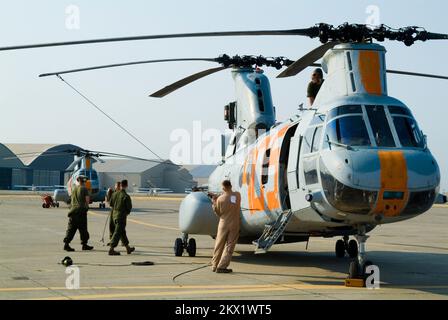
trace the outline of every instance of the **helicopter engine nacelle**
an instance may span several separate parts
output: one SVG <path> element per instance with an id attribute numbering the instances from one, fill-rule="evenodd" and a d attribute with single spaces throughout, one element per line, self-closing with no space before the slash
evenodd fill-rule
<path id="1" fill-rule="evenodd" d="M 185 197 L 180 206 L 179 213 L 179 225 L 181 232 L 190 234 L 216 235 L 218 223 L 219 221 L 213 210 L 211 201 L 203 192 L 193 192 Z"/>

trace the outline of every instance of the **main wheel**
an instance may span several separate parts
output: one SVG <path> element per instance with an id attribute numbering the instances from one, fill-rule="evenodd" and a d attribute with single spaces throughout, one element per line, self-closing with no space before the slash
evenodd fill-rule
<path id="1" fill-rule="evenodd" d="M 190 238 L 188 242 L 187 249 L 186 249 L 190 257 L 195 257 L 196 255 L 196 242 L 194 238 Z"/>
<path id="2" fill-rule="evenodd" d="M 358 245 L 357 241 L 352 239 L 352 240 L 349 241 L 347 248 L 347 253 L 349 254 L 350 258 L 356 258 L 358 254 Z"/>
<path id="3" fill-rule="evenodd" d="M 59 203 L 57 201 L 56 206 L 58 209 L 59 207 Z"/>
<path id="4" fill-rule="evenodd" d="M 336 256 L 339 258 L 343 258 L 345 255 L 345 244 L 343 240 L 338 240 L 336 241 L 335 250 Z"/>
<path id="5" fill-rule="evenodd" d="M 46 208 L 46 206 L 44 202 L 42 205 L 42 208 Z"/>
<path id="6" fill-rule="evenodd" d="M 182 256 L 184 250 L 182 238 L 178 238 L 175 240 L 174 249 L 175 256 Z"/>
<path id="7" fill-rule="evenodd" d="M 360 269 L 361 269 L 358 262 L 355 260 L 350 263 L 349 270 L 349 278 L 351 279 L 355 279 L 360 278 Z"/>

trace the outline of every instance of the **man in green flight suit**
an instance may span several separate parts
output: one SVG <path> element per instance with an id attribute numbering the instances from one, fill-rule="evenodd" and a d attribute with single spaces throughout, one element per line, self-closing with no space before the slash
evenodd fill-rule
<path id="1" fill-rule="evenodd" d="M 130 197 L 127 193 L 126 190 L 128 186 L 128 181 L 124 179 L 121 183 L 121 190 L 115 193 L 111 198 L 110 204 L 113 209 L 113 218 L 115 229 L 112 238 L 110 242 L 110 246 L 109 255 L 120 255 L 120 253 L 114 250 L 120 240 L 126 248 L 127 254 L 131 254 L 136 248 L 129 246 L 129 241 L 126 234 L 126 223 L 127 217 L 130 213 L 132 208 L 132 202 Z"/>
<path id="2" fill-rule="evenodd" d="M 77 179 L 78 185 L 74 189 L 71 194 L 71 207 L 68 214 L 69 219 L 68 226 L 64 240 L 65 245 L 64 246 L 64 251 L 76 251 L 69 245 L 72 240 L 77 230 L 79 230 L 82 246 L 82 250 L 91 250 L 94 248 L 88 245 L 89 235 L 87 227 L 87 213 L 89 208 L 90 198 L 88 189 L 85 187 L 86 177 L 82 176 L 78 176 Z"/>

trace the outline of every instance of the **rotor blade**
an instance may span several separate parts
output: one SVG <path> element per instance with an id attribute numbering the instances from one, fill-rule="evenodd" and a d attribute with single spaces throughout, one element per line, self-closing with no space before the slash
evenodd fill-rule
<path id="1" fill-rule="evenodd" d="M 64 74 L 71 73 L 93 70 L 116 67 L 133 65 L 153 63 L 167 62 L 188 61 L 204 61 L 215 62 L 217 59 L 209 58 L 182 58 L 178 59 L 169 59 L 149 60 L 139 61 L 123 63 L 104 65 L 90 67 L 74 69 L 48 73 L 40 74 L 39 77 L 44 77 Z"/>
<path id="2" fill-rule="evenodd" d="M 205 70 L 194 74 L 180 80 L 169 85 L 158 91 L 151 94 L 150 96 L 160 98 L 165 96 L 180 88 L 185 86 L 195 81 L 212 74 L 226 69 L 230 67 L 226 67 L 220 66 L 222 67 L 218 67 Z"/>
<path id="3" fill-rule="evenodd" d="M 403 71 L 395 70 L 388 70 L 385 72 L 393 74 L 405 75 L 422 77 L 433 78 L 439 79 L 448 80 L 448 76 L 436 75 L 432 74 L 428 74 L 412 72 Z"/>
<path id="4" fill-rule="evenodd" d="M 448 80 L 448 76 L 437 75 L 433 74 L 420 73 L 414 72 L 404 71 L 387 69 L 386 72 L 392 74 L 405 75 L 421 77 L 432 78 L 446 80 Z M 312 67 L 321 67 L 321 64 L 317 63 L 314 63 L 309 66 Z"/>
<path id="5" fill-rule="evenodd" d="M 51 157 L 67 155 L 73 154 L 73 155 L 77 153 L 58 152 L 56 153 L 30 153 L 18 154 L 15 156 L 6 157 L 2 158 L 3 160 L 20 159 L 30 158 L 37 157 Z"/>
<path id="6" fill-rule="evenodd" d="M 236 31 L 214 32 L 188 33 L 157 35 L 132 36 L 128 37 L 104 38 L 96 39 L 73 41 L 46 43 L 27 45 L 0 47 L 0 51 L 26 49 L 48 47 L 89 44 L 98 43 L 116 42 L 129 41 L 144 40 L 159 39 L 180 38 L 209 37 L 236 36 L 263 36 L 286 35 L 284 36 L 293 35 L 318 36 L 318 30 L 314 27 L 303 29 L 277 30 L 269 30 L 247 31 Z"/>
<path id="7" fill-rule="evenodd" d="M 92 151 L 90 152 L 97 153 L 98 153 L 99 156 L 119 157 L 124 158 L 135 160 L 150 162 L 163 164 L 173 165 L 177 166 L 177 165 L 165 161 L 149 159 L 141 158 L 138 157 L 121 154 L 107 152 L 99 151 Z"/>
<path id="8" fill-rule="evenodd" d="M 329 42 L 322 45 L 316 48 L 305 55 L 293 63 L 286 69 L 277 76 L 277 78 L 282 78 L 287 77 L 294 76 L 321 58 L 322 58 L 325 53 L 340 42 L 335 41 L 333 42 Z"/>
<path id="9" fill-rule="evenodd" d="M 428 40 L 447 40 L 448 38 L 448 34 L 433 33 L 429 32 L 428 32 L 426 36 Z"/>

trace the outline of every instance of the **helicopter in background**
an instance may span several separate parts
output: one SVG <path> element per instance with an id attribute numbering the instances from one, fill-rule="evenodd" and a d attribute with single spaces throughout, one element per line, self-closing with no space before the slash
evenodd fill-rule
<path id="1" fill-rule="evenodd" d="M 396 40 L 411 46 L 415 41 L 446 40 L 448 35 L 428 32 L 418 27 L 408 27 L 394 30 L 383 25 L 373 28 L 357 24 L 344 24 L 337 27 L 322 23 L 310 28 L 285 30 L 210 32 L 87 40 L 0 48 L 7 50 L 90 43 L 171 38 L 233 36 L 295 35 L 321 39 L 322 45 L 294 62 L 281 58 L 268 59 L 254 56 L 223 56 L 213 59 L 166 59 L 152 62 L 199 60 L 218 62 L 221 66 L 205 70 L 180 80 L 152 94 L 151 97 L 162 97 L 194 81 L 219 71 L 230 68 L 236 89 L 236 100 L 225 107 L 225 118 L 233 132 L 222 162 L 209 177 L 209 191 L 219 193 L 221 180 L 229 179 L 242 196 L 240 243 L 254 243 L 257 251 L 266 252 L 275 243 L 308 241 L 312 237 L 342 237 L 336 241 L 335 252 L 337 257 L 343 257 L 347 254 L 354 260 L 350 263 L 349 274 L 351 278 L 364 278 L 366 267 L 373 263 L 366 259 L 365 245 L 370 231 L 380 224 L 393 223 L 416 217 L 430 209 L 439 193 L 440 172 L 436 161 L 427 147 L 426 138 L 409 108 L 399 100 L 389 96 L 387 88 L 387 72 L 441 79 L 448 77 L 386 69 L 385 48 L 373 41 Z M 312 108 L 300 110 L 285 122 L 277 122 L 268 79 L 259 67 L 265 66 L 288 67 L 278 77 L 293 76 L 322 58 L 321 65 L 327 77 L 318 94 Z M 188 235 L 197 234 L 215 236 L 218 222 L 207 194 L 193 191 L 182 201 L 179 214 L 179 225 L 184 237 L 176 239 L 174 249 L 177 257 L 186 250 L 190 256 L 196 255 L 196 241 Z M 55 72 L 43 75 L 53 75 L 149 62 L 143 61 Z M 353 234 L 356 239 L 348 240 Z"/>

